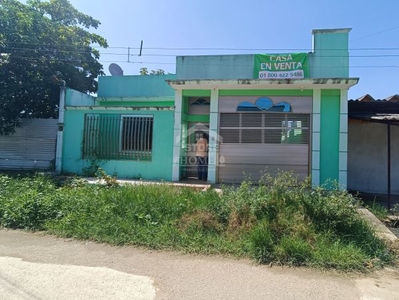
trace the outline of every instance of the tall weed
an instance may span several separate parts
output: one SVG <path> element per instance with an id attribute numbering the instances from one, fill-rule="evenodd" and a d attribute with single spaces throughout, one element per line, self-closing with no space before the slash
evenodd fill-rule
<path id="1" fill-rule="evenodd" d="M 56 198 L 56 194 L 57 188 L 51 180 L 43 175 L 36 175 L 32 178 L 28 177 L 14 179 L 7 176 L 0 176 L 0 226 L 19 229 L 40 230 L 44 229 L 44 225 L 47 220 L 55 218 L 59 216 Z"/>
<path id="2" fill-rule="evenodd" d="M 224 187 L 221 195 L 212 189 L 201 192 L 187 188 L 175 187 L 165 184 L 143 185 L 120 185 L 111 180 L 112 184 L 94 185 L 79 181 L 66 181 L 60 185 L 48 176 L 36 175 L 26 178 L 0 175 L 0 226 L 12 228 L 23 228 L 33 230 L 46 230 L 57 235 L 93 240 L 115 244 L 130 244 L 159 249 L 175 249 L 189 252 L 227 254 L 252 257 L 262 263 L 293 265 L 305 265 L 346 270 L 359 270 L 367 267 L 391 263 L 393 258 L 382 241 L 377 238 L 373 230 L 356 212 L 357 202 L 351 195 L 338 189 L 311 188 L 309 181 L 299 182 L 292 173 L 279 172 L 275 177 L 265 174 L 259 182 L 245 180 L 238 186 Z"/>

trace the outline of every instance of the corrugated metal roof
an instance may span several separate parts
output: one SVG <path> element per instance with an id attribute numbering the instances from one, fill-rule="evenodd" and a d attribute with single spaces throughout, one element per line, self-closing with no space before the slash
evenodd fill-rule
<path id="1" fill-rule="evenodd" d="M 399 121 L 399 114 L 378 114 L 373 116 L 370 118 L 373 120 L 384 120 Z"/>
<path id="2" fill-rule="evenodd" d="M 371 102 L 378 101 L 376 102 L 384 101 L 395 102 L 399 102 L 399 94 L 395 94 L 387 97 L 383 99 L 374 99 L 370 94 L 366 94 L 356 99 L 352 99 L 348 101 L 352 101 L 367 102 Z"/>
<path id="3" fill-rule="evenodd" d="M 351 119 L 389 123 L 394 123 L 399 122 L 399 102 L 393 101 L 387 101 L 377 100 L 369 101 L 370 97 L 365 96 L 363 100 L 355 101 L 348 101 L 348 117 Z"/>
<path id="4" fill-rule="evenodd" d="M 399 122 L 399 114 L 351 114 L 350 113 L 349 118 L 361 120 L 370 121 L 382 121 Z"/>

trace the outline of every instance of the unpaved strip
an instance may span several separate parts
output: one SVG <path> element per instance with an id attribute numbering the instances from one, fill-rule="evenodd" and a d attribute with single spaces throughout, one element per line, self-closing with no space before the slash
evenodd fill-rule
<path id="1" fill-rule="evenodd" d="M 304 299 L 308 300 L 315 299 L 399 299 L 399 282 L 398 271 L 394 269 L 367 275 L 346 275 L 301 268 L 288 268 L 260 266 L 248 260 L 238 260 L 229 258 L 188 255 L 171 252 L 161 252 L 129 247 L 115 247 L 96 243 L 57 238 L 36 233 L 34 234 L 20 231 L 0 230 L 0 256 L 3 262 L 24 263 L 31 267 L 45 264 L 64 271 L 54 271 L 50 274 L 70 274 L 76 274 L 71 270 L 82 268 L 86 272 L 109 271 L 108 276 L 120 276 L 122 285 L 112 284 L 105 289 L 112 287 L 134 288 L 136 276 L 145 283 L 149 294 L 147 299 L 151 299 L 150 286 L 155 286 L 156 299 L 168 300 L 229 299 Z M 17 299 L 36 299 L 26 298 L 22 291 L 30 291 L 27 287 L 31 277 L 47 276 L 48 269 L 42 269 L 30 274 L 26 273 L 26 281 L 20 282 L 18 287 L 22 292 Z M 78 291 L 92 285 L 90 280 L 87 284 L 77 285 L 69 284 L 69 289 Z M 47 291 L 58 287 L 50 284 L 42 287 Z M 96 299 L 91 296 L 76 297 L 73 299 Z M 7 283 L 0 282 L 0 289 L 7 289 Z M 97 289 L 101 289 L 101 282 L 93 284 Z M 132 296 L 126 299 L 143 299 Z M 132 280 L 130 284 L 122 280 Z M 124 299 L 116 297 L 112 299 Z"/>

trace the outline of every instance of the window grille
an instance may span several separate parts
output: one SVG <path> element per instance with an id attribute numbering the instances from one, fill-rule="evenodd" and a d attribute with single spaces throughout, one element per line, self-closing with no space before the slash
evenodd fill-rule
<path id="1" fill-rule="evenodd" d="M 259 113 L 221 113 L 220 118 L 220 134 L 222 143 L 244 143 L 291 144 L 308 144 L 309 140 L 309 114 L 295 114 L 273 113 Z"/>
<path id="2" fill-rule="evenodd" d="M 83 145 L 83 158 L 111 159 L 122 160 L 152 160 L 153 134 L 153 116 L 145 115 L 96 115 L 86 114 L 85 119 Z"/>

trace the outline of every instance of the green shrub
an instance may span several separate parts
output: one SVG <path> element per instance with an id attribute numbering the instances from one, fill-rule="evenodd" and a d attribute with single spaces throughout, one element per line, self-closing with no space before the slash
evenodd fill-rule
<path id="1" fill-rule="evenodd" d="M 313 250 L 311 244 L 307 241 L 301 239 L 301 238 L 294 236 L 284 236 L 280 241 L 276 249 L 276 258 L 279 263 L 298 266 L 302 265 L 306 265 L 306 263 L 311 262 L 313 258 Z"/>
<path id="2" fill-rule="evenodd" d="M 372 266 L 370 264 L 373 258 L 369 256 L 360 249 L 353 244 L 349 243 L 345 243 L 341 241 L 332 239 L 331 236 L 325 235 L 327 236 L 320 236 L 318 240 L 317 247 L 313 253 L 313 260 L 311 261 L 311 265 L 324 268 L 332 268 L 340 270 L 352 270 L 363 271 L 367 268 Z"/>
<path id="3" fill-rule="evenodd" d="M 250 249 L 252 257 L 256 259 L 259 263 L 269 263 L 274 261 L 276 257 L 275 254 L 275 242 L 268 223 L 267 221 L 264 221 L 259 224 L 251 231 L 250 238 Z"/>
<path id="4" fill-rule="evenodd" d="M 374 231 L 357 213 L 357 200 L 346 192 L 336 189 L 328 190 L 321 188 L 312 189 L 308 181 L 300 184 L 292 173 L 280 172 L 275 178 L 267 174 L 257 183 L 246 180 L 238 186 L 224 187 L 221 195 L 213 190 L 201 191 L 162 184 L 146 185 L 120 185 L 111 177 L 101 172 L 101 176 L 106 184 L 102 185 L 89 184 L 81 180 L 66 180 L 58 182 L 44 175 L 16 176 L 0 175 L 0 226 L 12 228 L 23 228 L 33 230 L 45 230 L 58 235 L 122 245 L 130 244 L 158 249 L 172 249 L 189 252 L 225 254 L 251 257 L 262 263 L 269 263 L 289 265 L 304 265 L 345 270 L 358 270 L 391 263 L 394 259 L 381 240 L 377 238 Z"/>
<path id="5" fill-rule="evenodd" d="M 59 212 L 56 199 L 57 195 L 56 192 L 57 188 L 50 179 L 42 175 L 37 175 L 32 178 L 27 178 L 13 179 L 7 176 L 0 176 L 0 226 L 18 229 L 42 230 L 46 221 L 52 219 L 59 217 Z"/>

